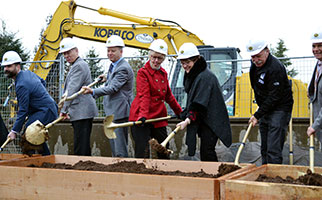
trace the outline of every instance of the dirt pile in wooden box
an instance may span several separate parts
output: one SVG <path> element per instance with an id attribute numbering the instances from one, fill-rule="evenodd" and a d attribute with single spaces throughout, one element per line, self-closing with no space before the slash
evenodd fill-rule
<path id="1" fill-rule="evenodd" d="M 147 174 L 164 175 L 183 176 L 196 177 L 213 178 L 217 178 L 224 175 L 234 171 L 240 169 L 240 167 L 236 165 L 223 164 L 223 163 L 219 166 L 217 174 L 209 174 L 205 173 L 202 169 L 198 172 L 183 172 L 178 170 L 176 171 L 163 171 L 156 168 L 148 168 L 142 163 L 138 163 L 135 161 L 123 161 L 113 164 L 106 165 L 104 164 L 98 163 L 91 161 L 80 161 L 73 165 L 62 163 L 52 163 L 44 162 L 41 166 L 31 165 L 27 166 L 30 167 L 51 168 L 58 169 L 72 169 L 76 170 L 99 171 L 113 172 L 132 173 Z"/>
<path id="2" fill-rule="evenodd" d="M 322 186 L 322 175 L 316 173 L 312 173 L 310 169 L 308 169 L 306 174 L 302 176 L 300 176 L 296 179 L 290 176 L 287 176 L 284 180 L 282 177 L 278 176 L 274 177 L 270 177 L 264 174 L 260 174 L 256 180 L 254 181 L 264 182 L 279 183 L 292 184 L 307 185 L 318 186 Z"/>

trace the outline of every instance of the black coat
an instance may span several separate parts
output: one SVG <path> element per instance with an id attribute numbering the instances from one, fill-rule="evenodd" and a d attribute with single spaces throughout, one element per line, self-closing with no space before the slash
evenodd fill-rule
<path id="1" fill-rule="evenodd" d="M 251 64 L 250 73 L 249 72 L 250 77 L 251 85 L 254 91 L 256 103 L 258 104 L 259 108 L 253 115 L 259 120 L 263 115 L 267 114 L 272 111 L 279 111 L 292 112 L 293 101 L 292 90 L 284 65 L 280 61 L 270 54 L 269 55 L 265 63 L 262 67 L 256 67 L 254 63 Z"/>
<path id="2" fill-rule="evenodd" d="M 199 126 L 206 125 L 211 129 L 213 133 L 217 135 L 219 139 L 223 142 L 225 146 L 229 147 L 232 142 L 232 136 L 229 118 L 224 100 L 222 94 L 219 83 L 215 75 L 207 68 L 207 64 L 203 57 L 200 57 L 194 65 L 189 74 L 185 73 L 184 80 L 185 91 L 187 92 L 187 104 L 186 108 L 183 112 L 182 118 L 185 118 L 190 110 L 198 113 L 197 120 L 188 125 L 187 130 L 186 143 L 188 146 L 189 155 L 194 155 L 196 147 L 196 137 Z"/>

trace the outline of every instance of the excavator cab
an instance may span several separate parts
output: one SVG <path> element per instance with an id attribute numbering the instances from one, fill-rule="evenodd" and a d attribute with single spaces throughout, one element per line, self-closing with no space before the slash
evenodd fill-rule
<path id="1" fill-rule="evenodd" d="M 234 109 L 236 82 L 236 78 L 241 72 L 241 64 L 236 62 L 236 60 L 241 58 L 239 49 L 234 47 L 216 48 L 212 46 L 208 45 L 197 46 L 200 53 L 206 60 L 209 68 L 216 76 L 222 89 L 222 93 L 227 106 L 228 114 L 232 117 L 234 114 Z M 178 62 L 173 73 L 171 81 L 171 89 L 179 104 L 185 109 L 187 95 L 184 91 L 183 83 L 184 71 L 181 66 L 180 62 Z"/>

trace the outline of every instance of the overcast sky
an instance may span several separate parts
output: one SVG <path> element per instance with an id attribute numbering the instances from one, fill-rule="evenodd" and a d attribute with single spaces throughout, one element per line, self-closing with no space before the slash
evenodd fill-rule
<path id="1" fill-rule="evenodd" d="M 279 38 L 283 39 L 289 51 L 287 53 L 288 57 L 297 56 L 312 56 L 311 48 L 310 35 L 318 26 L 322 26 L 321 17 L 322 0 L 272 0 L 268 1 L 254 0 L 226 0 L 228 1 L 217 0 L 211 1 L 207 0 L 189 1 L 159 0 L 161 1 L 121 0 L 117 1 L 99 0 L 75 0 L 77 4 L 97 9 L 101 7 L 107 8 L 131 14 L 142 17 L 149 17 L 175 21 L 184 28 L 195 34 L 207 44 L 217 47 L 222 47 L 231 46 L 240 48 L 243 58 L 248 59 L 245 47 L 249 39 L 256 37 L 266 39 L 271 45 L 275 46 Z M 34 47 L 39 43 L 40 30 L 46 26 L 46 17 L 54 13 L 61 1 L 57 0 L 10 0 L 8 1 L 1 1 L 0 10 L 0 18 L 6 22 L 7 29 L 12 32 L 18 32 L 17 37 L 22 39 L 22 43 L 26 47 L 28 51 L 32 52 Z M 91 22 L 102 22 L 107 19 L 94 11 L 91 15 L 86 13 L 84 17 L 84 9 L 77 8 L 76 13 L 76 17 Z M 85 55 L 88 50 L 92 46 L 102 49 L 104 45 L 100 43 L 86 41 L 84 46 L 80 49 L 81 55 Z"/>

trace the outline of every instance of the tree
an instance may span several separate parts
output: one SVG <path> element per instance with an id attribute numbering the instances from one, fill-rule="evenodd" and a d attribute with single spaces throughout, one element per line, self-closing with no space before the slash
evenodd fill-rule
<path id="1" fill-rule="evenodd" d="M 104 73 L 103 67 L 99 64 L 101 60 L 97 59 L 99 55 L 98 52 L 97 54 L 94 47 L 90 47 L 92 48 L 86 53 L 85 57 L 87 58 L 86 61 L 90 67 L 92 80 L 94 80 L 100 75 Z"/>
<path id="2" fill-rule="evenodd" d="M 128 61 L 133 70 L 134 74 L 134 80 L 136 80 L 137 73 L 140 68 L 144 66 L 144 65 L 147 61 L 147 57 L 146 56 L 148 55 L 148 51 L 143 49 L 139 49 L 138 51 L 139 53 L 138 58 L 132 58 Z M 134 81 L 133 90 L 133 94 L 135 97 L 136 93 L 136 81 Z"/>
<path id="3" fill-rule="evenodd" d="M 280 60 L 284 65 L 286 67 L 287 73 L 290 77 L 295 77 L 298 73 L 294 68 L 290 69 L 287 68 L 293 64 L 289 61 L 291 60 L 287 58 L 286 57 L 288 56 L 284 53 L 290 49 L 287 49 L 283 40 L 281 39 L 279 39 L 279 43 L 278 41 L 276 48 L 271 48 L 270 50 L 273 55 L 280 58 L 285 58 L 285 59 L 280 59 Z"/>
<path id="4" fill-rule="evenodd" d="M 97 59 L 99 55 L 98 52 L 97 54 L 94 47 L 90 47 L 92 48 L 87 52 L 85 56 L 87 59 L 85 60 L 88 64 L 90 68 L 92 80 L 94 80 L 100 75 L 104 73 L 103 67 L 100 64 L 100 59 Z M 96 99 L 96 104 L 98 108 L 99 111 L 103 111 L 103 97 L 101 97 Z M 99 116 L 104 116 L 104 113 L 99 113 Z"/>
<path id="5" fill-rule="evenodd" d="M 0 32 L 0 53 L 1 59 L 5 52 L 12 50 L 17 52 L 20 56 L 23 61 L 25 61 L 29 59 L 29 52 L 26 52 L 26 51 L 22 44 L 21 39 L 16 38 L 16 33 L 14 33 L 7 31 L 6 24 L 3 20 L 1 20 L 2 24 L 2 26 Z"/>
<path id="6" fill-rule="evenodd" d="M 23 61 L 29 60 L 29 56 L 22 44 L 21 39 L 16 38 L 16 33 L 14 33 L 7 31 L 6 24 L 3 20 L 0 19 L 1 23 L 0 36 L 0 57 L 1 61 L 3 56 L 5 52 L 12 50 L 17 52 L 20 56 Z M 2 69 L 1 71 L 0 69 L 0 96 L 2 97 L 0 101 L 2 105 L 5 101 L 5 97 L 9 95 L 12 97 L 16 96 L 15 95 L 14 91 L 14 87 L 10 87 L 10 91 L 8 88 L 10 84 L 11 86 L 12 80 L 7 78 L 6 78 Z M 7 120 L 10 117 L 6 115 L 11 112 L 9 106 L 5 106 L 2 117 Z M 9 104 L 15 108 L 15 104 L 10 101 Z M 9 99 L 12 100 L 14 99 Z"/>

